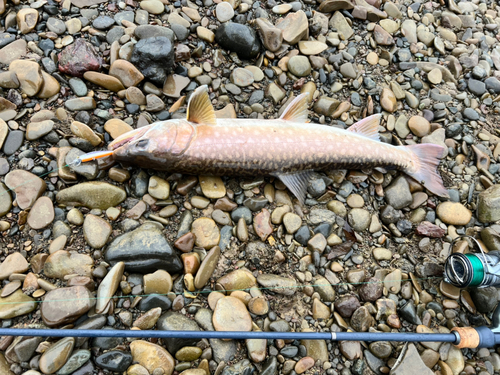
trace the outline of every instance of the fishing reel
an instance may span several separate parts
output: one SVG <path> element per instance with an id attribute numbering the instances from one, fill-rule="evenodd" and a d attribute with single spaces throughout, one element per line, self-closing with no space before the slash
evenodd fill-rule
<path id="1" fill-rule="evenodd" d="M 451 254 L 446 260 L 444 268 L 444 281 L 459 288 L 474 287 L 478 288 L 491 286 L 500 287 L 500 251 L 493 251 L 486 253 L 478 240 L 470 236 L 463 235 L 455 239 L 451 245 L 451 250 L 457 241 L 466 238 L 470 239 L 475 246 L 479 249 L 480 253 L 469 253 L 465 254 L 457 253 Z"/>

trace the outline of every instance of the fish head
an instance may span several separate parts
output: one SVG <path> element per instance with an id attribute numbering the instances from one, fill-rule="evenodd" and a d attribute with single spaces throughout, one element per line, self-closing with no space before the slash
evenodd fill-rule
<path id="1" fill-rule="evenodd" d="M 113 155 L 116 160 L 134 162 L 142 159 L 154 161 L 156 159 L 165 161 L 175 141 L 177 133 L 177 127 L 179 120 L 169 120 L 156 123 L 130 131 L 118 137 L 108 145 L 108 149 L 113 151 Z"/>

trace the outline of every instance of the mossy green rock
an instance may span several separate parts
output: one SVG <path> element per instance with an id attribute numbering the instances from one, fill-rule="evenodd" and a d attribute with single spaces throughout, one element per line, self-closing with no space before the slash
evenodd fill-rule
<path id="1" fill-rule="evenodd" d="M 109 183 L 101 182 L 87 182 L 72 186 L 72 187 L 62 190 L 56 195 L 56 199 L 59 204 L 71 206 L 84 206 L 93 209 L 105 209 L 116 206 L 121 203 L 126 199 L 126 192 L 122 189 Z"/>
<path id="2" fill-rule="evenodd" d="M 489 223 L 494 222 L 500 219 L 500 185 L 497 184 L 492 186 L 486 190 L 479 194 L 478 198 L 477 213 L 479 221 L 483 223 Z"/>

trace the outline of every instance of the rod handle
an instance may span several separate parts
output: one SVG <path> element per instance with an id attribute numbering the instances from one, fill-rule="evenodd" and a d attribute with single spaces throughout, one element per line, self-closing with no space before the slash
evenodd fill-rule
<path id="1" fill-rule="evenodd" d="M 475 328 L 469 327 L 455 327 L 451 330 L 457 332 L 460 337 L 460 341 L 454 346 L 460 349 L 467 348 L 477 348 L 480 343 L 480 337 L 479 333 Z"/>

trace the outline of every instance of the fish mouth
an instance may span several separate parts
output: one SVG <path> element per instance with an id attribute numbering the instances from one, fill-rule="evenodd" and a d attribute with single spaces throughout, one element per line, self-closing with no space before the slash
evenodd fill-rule
<path id="1" fill-rule="evenodd" d="M 131 131 L 130 131 L 119 136 L 108 145 L 108 149 L 114 151 L 140 138 L 149 130 L 150 126 L 145 126 Z"/>

